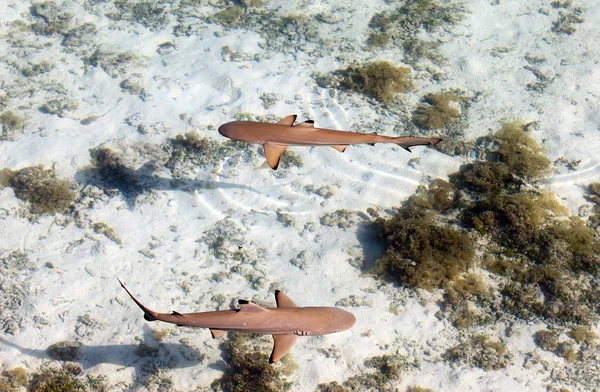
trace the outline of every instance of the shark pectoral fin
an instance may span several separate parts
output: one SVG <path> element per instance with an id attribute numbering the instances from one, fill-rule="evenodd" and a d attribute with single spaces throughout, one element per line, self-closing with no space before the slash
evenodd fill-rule
<path id="1" fill-rule="evenodd" d="M 210 331 L 212 335 L 213 338 L 219 338 L 223 336 L 228 332 L 226 331 L 215 329 L 210 329 Z"/>
<path id="2" fill-rule="evenodd" d="M 282 292 L 276 289 L 275 293 L 275 297 L 278 309 L 279 308 L 294 308 L 298 306 L 287 296 L 287 295 Z"/>
<path id="3" fill-rule="evenodd" d="M 238 300 L 238 303 L 240 307 L 240 312 L 266 312 L 269 310 L 246 300 Z"/>
<path id="4" fill-rule="evenodd" d="M 274 340 L 274 345 L 272 353 L 268 363 L 272 363 L 276 362 L 289 352 L 295 343 L 298 337 L 297 335 L 272 335 Z"/>
<path id="5" fill-rule="evenodd" d="M 264 153 L 267 161 L 270 167 L 275 170 L 278 167 L 281 156 L 287 147 L 287 146 L 268 143 L 263 144 L 264 149 Z"/>
<path id="6" fill-rule="evenodd" d="M 368 135 L 377 136 L 377 133 L 375 132 L 372 132 L 368 133 Z M 370 145 L 370 146 L 374 146 L 376 144 L 374 143 L 366 143 Z"/>
<path id="7" fill-rule="evenodd" d="M 348 146 L 346 145 L 332 145 L 331 147 L 337 150 L 338 151 L 343 153 Z"/>
<path id="8" fill-rule="evenodd" d="M 295 121 L 296 121 L 297 115 L 289 115 L 278 122 L 277 124 L 283 125 L 287 125 L 292 126 Z"/>

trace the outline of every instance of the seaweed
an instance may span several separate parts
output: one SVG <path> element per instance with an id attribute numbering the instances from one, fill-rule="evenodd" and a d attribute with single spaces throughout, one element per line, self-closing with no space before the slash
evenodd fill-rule
<path id="1" fill-rule="evenodd" d="M 424 32 L 431 33 L 443 27 L 453 26 L 461 20 L 466 12 L 464 7 L 451 1 L 419 0 L 404 2 L 393 10 L 382 11 L 374 15 L 369 22 L 370 31 L 367 41 L 369 45 L 375 36 L 376 42 L 389 42 L 404 50 L 406 62 L 412 64 L 423 58 L 427 58 L 436 63 L 442 62 L 443 57 L 436 51 L 439 45 L 438 41 L 426 41 L 421 38 Z"/>
<path id="2" fill-rule="evenodd" d="M 413 113 L 413 121 L 420 127 L 426 129 L 437 129 L 442 128 L 451 123 L 457 121 L 461 113 L 459 104 L 463 99 L 456 94 L 449 92 L 430 94 L 424 97 L 421 103 Z"/>
<path id="3" fill-rule="evenodd" d="M 63 362 L 60 367 L 56 367 L 47 365 L 42 365 L 37 372 L 32 374 L 28 387 L 28 391 L 37 392 L 53 392 L 57 391 L 64 392 L 91 391 L 96 392 L 108 391 L 108 387 L 105 383 L 104 377 L 82 376 L 82 370 L 80 366 L 69 362 Z"/>
<path id="4" fill-rule="evenodd" d="M 26 371 L 23 367 L 16 367 L 8 370 L 4 370 L 0 376 L 0 392 L 17 392 L 23 389 L 22 388 L 27 386 L 29 379 L 29 377 Z"/>
<path id="5" fill-rule="evenodd" d="M 410 78 L 410 68 L 404 67 L 397 67 L 386 61 L 375 61 L 358 66 L 352 66 L 336 72 L 341 76 L 340 87 L 349 90 L 357 91 L 372 97 L 386 104 L 390 102 L 396 93 L 409 91 L 413 88 L 413 84 Z"/>
<path id="6" fill-rule="evenodd" d="M 9 140 L 15 140 L 23 131 L 26 119 L 10 111 L 6 111 L 0 115 L 0 127 L 1 131 L 0 136 L 0 141 Z"/>
<path id="7" fill-rule="evenodd" d="M 244 13 L 244 8 L 234 5 L 233 5 L 215 13 L 212 17 L 212 21 L 219 23 L 226 27 L 231 28 L 235 26 L 239 22 L 242 17 Z"/>
<path id="8" fill-rule="evenodd" d="M 239 157 L 247 159 L 252 152 L 247 143 L 231 141 L 227 141 L 223 143 L 210 138 L 201 137 L 197 132 L 192 131 L 179 135 L 163 144 L 162 149 L 170 156 L 164 166 L 171 171 L 173 178 L 178 179 L 188 175 L 189 172 L 198 168 L 217 167 L 226 157 Z"/>
<path id="9" fill-rule="evenodd" d="M 514 175 L 523 177 L 530 180 L 538 178 L 549 173 L 550 169 L 550 160 L 543 153 L 543 148 L 537 144 L 535 140 L 528 135 L 527 128 L 528 125 L 517 121 L 503 123 L 505 124 L 493 135 L 499 146 L 497 153 L 501 162 L 507 166 Z"/>
<path id="10" fill-rule="evenodd" d="M 331 227 L 336 226 L 341 229 L 346 229 L 352 226 L 356 223 L 355 219 L 356 213 L 352 211 L 344 209 L 339 209 L 331 213 L 325 213 L 320 217 L 320 221 L 321 225 Z"/>
<path id="11" fill-rule="evenodd" d="M 36 166 L 28 167 L 14 171 L 7 169 L 3 169 L 0 181 L 0 186 L 10 186 L 13 190 L 16 197 L 28 203 L 29 209 L 32 214 L 48 214 L 65 213 L 75 200 L 76 194 L 73 190 L 74 186 L 70 181 L 63 179 L 57 178 L 56 173 L 51 169 L 45 169 L 42 165 Z"/>
<path id="12" fill-rule="evenodd" d="M 30 12 L 35 21 L 31 27 L 36 34 L 43 35 L 50 35 L 58 33 L 62 33 L 68 30 L 74 15 L 69 12 L 62 12 L 59 8 L 53 1 L 48 1 L 33 5 L 30 9 Z"/>
<path id="13" fill-rule="evenodd" d="M 438 179 L 430 184 L 429 188 L 420 187 L 415 194 L 408 199 L 393 217 L 387 219 L 377 218 L 374 223 L 374 227 L 386 250 L 382 258 L 378 260 L 375 272 L 393 281 L 429 290 L 447 287 L 450 282 L 473 266 L 474 246 L 466 231 L 438 220 L 438 214 L 449 210 L 455 203 L 454 187 L 449 183 Z"/>
<path id="14" fill-rule="evenodd" d="M 223 390 L 234 392 L 254 391 L 259 392 L 278 392 L 290 390 L 292 386 L 291 382 L 287 381 L 287 376 L 293 373 L 297 366 L 288 353 L 281 361 L 275 364 L 269 364 L 269 357 L 264 351 L 266 341 L 265 337 L 249 337 L 240 334 L 236 334 L 224 344 L 226 356 L 226 360 L 230 367 L 223 377 L 213 382 L 210 387 L 214 390 Z"/>
<path id="15" fill-rule="evenodd" d="M 374 271 L 395 282 L 429 290 L 444 289 L 443 311 L 450 321 L 459 328 L 488 323 L 496 317 L 511 315 L 524 319 L 542 319 L 548 323 L 586 325 L 593 323 L 600 314 L 600 298 L 592 294 L 600 288 L 600 242 L 594 228 L 593 214 L 588 224 L 579 217 L 570 216 L 554 195 L 538 191 L 534 184 L 550 171 L 550 164 L 542 149 L 528 133 L 528 125 L 518 122 L 508 122 L 492 135 L 478 141 L 488 149 L 480 155 L 481 159 L 462 166 L 458 172 L 450 175 L 450 182 L 432 182 L 429 188 L 419 187 L 416 193 L 404 202 L 393 218 L 376 218 L 375 227 L 386 251 Z M 473 278 L 471 268 L 476 265 L 473 256 L 476 249 L 483 255 L 481 265 L 498 285 L 499 296 L 491 295 L 482 280 Z M 589 187 L 588 200 L 597 205 L 600 186 Z M 564 354 L 572 356 L 566 348 Z"/>
<path id="16" fill-rule="evenodd" d="M 487 371 L 505 368 L 510 364 L 512 355 L 508 350 L 506 344 L 500 341 L 492 340 L 487 334 L 476 335 L 454 347 L 447 350 L 442 356 L 445 360 L 477 367 Z"/>
<path id="17" fill-rule="evenodd" d="M 341 384 L 336 381 L 333 381 L 327 384 L 319 384 L 316 391 L 323 392 L 338 392 L 361 391 L 389 391 L 396 390 L 395 386 L 399 383 L 402 374 L 411 369 L 418 368 L 418 363 L 405 356 L 390 354 L 383 354 L 385 355 L 367 358 L 364 363 L 365 367 L 372 370 L 351 377 Z"/>

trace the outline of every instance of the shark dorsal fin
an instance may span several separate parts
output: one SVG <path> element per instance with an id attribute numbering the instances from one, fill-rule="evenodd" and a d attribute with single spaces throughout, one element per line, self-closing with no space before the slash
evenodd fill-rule
<path id="1" fill-rule="evenodd" d="M 239 311 L 244 312 L 261 312 L 268 311 L 267 309 L 263 308 L 262 307 L 251 302 L 246 300 L 238 300 L 238 303 L 240 307 Z"/>
<path id="2" fill-rule="evenodd" d="M 276 362 L 289 352 L 295 343 L 298 337 L 297 335 L 286 334 L 284 335 L 272 335 L 274 340 L 274 345 L 272 353 L 268 363 L 272 363 Z"/>
<path id="3" fill-rule="evenodd" d="M 298 306 L 284 293 L 276 289 L 275 293 L 275 297 L 278 309 L 279 308 L 294 308 Z"/>
<path id="4" fill-rule="evenodd" d="M 292 126 L 296 120 L 297 116 L 298 115 L 289 115 L 278 122 L 277 124 L 283 125 L 287 125 Z"/>
<path id="5" fill-rule="evenodd" d="M 314 129 L 314 121 L 312 120 L 307 120 L 303 122 L 296 125 L 295 127 L 306 128 Z"/>
<path id="6" fill-rule="evenodd" d="M 269 165 L 273 169 L 277 169 L 281 156 L 287 147 L 287 146 L 283 145 L 279 145 L 268 143 L 263 144 L 264 150 L 264 154 Z"/>

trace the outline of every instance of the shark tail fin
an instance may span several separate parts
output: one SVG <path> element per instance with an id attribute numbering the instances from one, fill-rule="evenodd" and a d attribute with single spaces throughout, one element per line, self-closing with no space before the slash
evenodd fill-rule
<path id="1" fill-rule="evenodd" d="M 409 152 L 411 152 L 410 147 L 416 146 L 427 145 L 434 146 L 443 139 L 437 138 L 433 138 L 411 137 L 394 137 L 394 142 Z"/>
<path id="2" fill-rule="evenodd" d="M 154 315 L 158 313 L 156 313 L 152 311 L 146 307 L 134 297 L 119 279 L 117 278 L 121 286 L 139 307 L 143 310 L 144 314 L 144 319 L 148 321 L 155 321 L 159 319 Z"/>
<path id="3" fill-rule="evenodd" d="M 147 312 L 145 312 L 143 318 L 147 321 L 156 321 L 157 319 L 151 314 Z"/>

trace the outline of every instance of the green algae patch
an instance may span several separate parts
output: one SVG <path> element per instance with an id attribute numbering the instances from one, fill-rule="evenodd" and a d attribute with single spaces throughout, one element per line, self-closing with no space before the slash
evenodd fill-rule
<path id="1" fill-rule="evenodd" d="M 28 167 L 14 171 L 7 169 L 3 169 L 0 173 L 0 187 L 10 186 L 13 190 L 16 197 L 21 200 L 25 201 L 28 205 L 31 213 L 36 214 L 49 214 L 64 213 L 74 202 L 76 198 L 76 194 L 73 190 L 73 184 L 68 180 L 57 178 L 56 173 L 51 169 L 45 169 L 42 165 L 36 166 Z"/>
<path id="2" fill-rule="evenodd" d="M 292 375 L 297 366 L 289 353 L 275 364 L 269 364 L 269 356 L 267 352 L 268 340 L 264 337 L 250 337 L 239 334 L 234 334 L 231 339 L 224 343 L 225 348 L 226 360 L 230 367 L 224 376 L 210 384 L 213 390 L 237 392 L 253 391 L 262 392 L 278 392 L 291 390 L 292 386 L 291 382 L 287 381 L 287 376 Z"/>
<path id="3" fill-rule="evenodd" d="M 410 78 L 410 68 L 406 67 L 398 67 L 386 61 L 374 61 L 361 66 L 353 66 L 337 72 L 342 76 L 340 87 L 348 90 L 357 91 L 374 98 L 385 103 L 390 102 L 396 93 L 405 92 L 412 90 L 413 84 Z"/>

